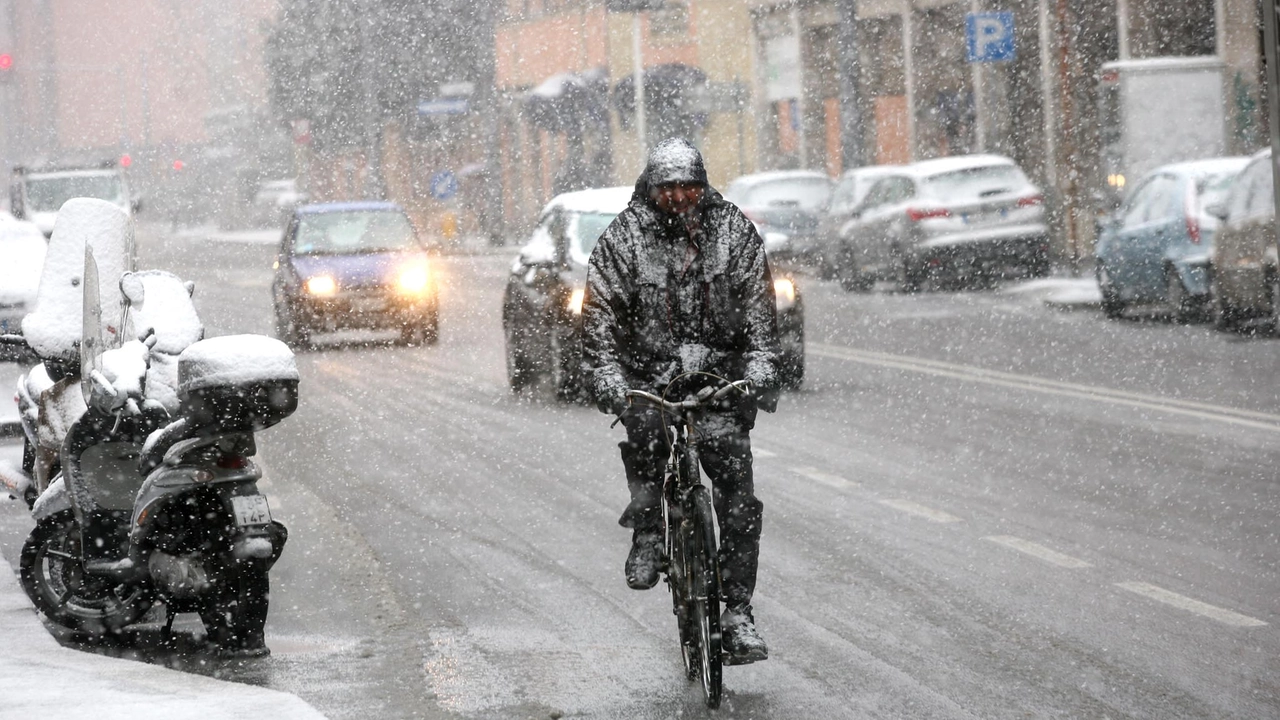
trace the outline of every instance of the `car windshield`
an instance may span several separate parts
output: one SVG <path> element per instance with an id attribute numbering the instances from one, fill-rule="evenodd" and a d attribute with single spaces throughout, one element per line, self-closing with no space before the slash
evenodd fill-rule
<path id="1" fill-rule="evenodd" d="M 119 176 L 112 174 L 97 174 L 75 175 L 36 176 L 28 177 L 26 181 L 26 203 L 33 212 L 56 212 L 67 200 L 78 197 L 90 197 L 104 200 L 123 206 L 125 202 Z"/>
<path id="2" fill-rule="evenodd" d="M 753 187 L 746 192 L 744 200 L 741 204 L 752 207 L 786 206 L 797 207 L 808 210 L 820 210 L 826 206 L 831 194 L 831 183 L 823 178 L 795 178 L 764 182 Z"/>
<path id="3" fill-rule="evenodd" d="M 597 213 L 581 213 L 577 215 L 570 231 L 571 237 L 571 254 L 574 260 L 581 264 L 585 264 L 603 232 L 616 217 L 616 213 Z"/>
<path id="4" fill-rule="evenodd" d="M 416 237 L 412 226 L 405 215 L 397 211 L 362 211 L 307 214 L 301 217 L 294 246 L 295 255 L 334 255 L 371 253 L 402 250 L 423 249 Z"/>
<path id="5" fill-rule="evenodd" d="M 947 172 L 925 178 L 923 184 L 928 194 L 939 199 L 949 201 L 965 201 L 978 200 L 1022 190 L 1028 185 L 1028 181 L 1019 169 L 1012 165 L 992 165 Z"/>

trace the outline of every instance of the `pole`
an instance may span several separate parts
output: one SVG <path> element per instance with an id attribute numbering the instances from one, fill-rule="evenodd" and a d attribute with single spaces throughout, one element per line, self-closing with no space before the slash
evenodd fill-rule
<path id="1" fill-rule="evenodd" d="M 647 113 L 642 50 L 642 29 L 640 13 L 637 11 L 632 14 L 632 43 L 633 77 L 635 108 L 635 117 L 641 167 L 645 164 L 648 151 L 646 117 Z"/>
<path id="2" fill-rule="evenodd" d="M 372 39 L 370 24 L 376 18 L 368 0 L 364 0 L 363 17 L 359 20 L 361 39 L 361 82 L 364 102 L 363 129 L 366 157 L 362 192 L 365 199 L 379 199 L 380 194 L 377 189 L 378 160 L 377 143 L 375 128 L 375 99 L 373 75 L 373 63 L 371 51 Z"/>
<path id="3" fill-rule="evenodd" d="M 1116 0 L 1116 6 L 1118 42 L 1118 60 L 1126 60 L 1130 59 L 1129 27 L 1129 17 L 1128 0 Z"/>
<path id="4" fill-rule="evenodd" d="M 797 134 L 799 157 L 799 166 L 803 168 L 808 167 L 807 146 L 805 127 L 805 98 L 803 36 L 803 30 L 798 5 L 792 5 L 789 15 L 790 28 L 793 36 L 796 40 L 798 51 L 798 65 L 800 81 L 796 99 L 794 124 L 797 129 Z"/>
<path id="5" fill-rule="evenodd" d="M 838 4 L 837 48 L 840 78 L 840 101 L 841 141 L 843 152 L 843 169 L 859 167 L 865 164 L 860 99 L 860 74 L 859 51 L 857 40 L 857 12 L 855 0 L 846 0 Z"/>
<path id="6" fill-rule="evenodd" d="M 913 162 L 916 158 L 916 134 L 913 41 L 913 5 L 912 0 L 904 0 L 902 14 L 902 27 L 905 83 L 907 123 L 908 160 Z"/>
<path id="7" fill-rule="evenodd" d="M 1048 0 L 1039 0 L 1039 36 L 1041 91 L 1044 145 L 1044 174 L 1046 187 L 1057 189 L 1057 169 L 1056 146 L 1054 132 L 1052 55 L 1050 48 L 1051 30 Z"/>
<path id="8" fill-rule="evenodd" d="M 1074 131 L 1073 122 L 1070 76 L 1070 28 L 1067 23 L 1067 0 L 1057 0 L 1056 8 L 1059 49 L 1059 81 L 1062 152 L 1066 164 L 1062 200 L 1063 216 L 1067 237 L 1072 277 L 1079 277 L 1080 252 L 1076 222 L 1076 179 L 1073 135 Z"/>
<path id="9" fill-rule="evenodd" d="M 974 110 L 974 124 L 976 148 L 977 152 L 985 152 L 987 148 L 985 126 L 985 118 L 986 114 L 983 91 L 983 63 L 976 61 L 970 62 L 972 77 L 972 87 Z M 976 15 L 980 10 L 980 0 L 971 0 L 970 9 L 971 13 Z"/>
<path id="10" fill-rule="evenodd" d="M 1280 217 L 1280 182 L 1275 182 L 1276 168 L 1276 161 L 1280 156 L 1280 46 L 1280 24 L 1280 9 L 1278 5 L 1279 0 L 1263 0 L 1264 50 L 1266 66 L 1266 82 L 1269 116 L 1270 145 L 1272 154 L 1271 162 L 1272 174 L 1273 201 L 1278 211 L 1275 217 Z M 1274 241 L 1280 251 L 1280 236 L 1275 236 Z M 1276 234 L 1276 227 L 1273 223 L 1271 233 Z"/>

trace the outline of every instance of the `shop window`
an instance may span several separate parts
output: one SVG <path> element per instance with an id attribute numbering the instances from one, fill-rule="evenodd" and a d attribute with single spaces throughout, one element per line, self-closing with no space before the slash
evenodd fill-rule
<path id="1" fill-rule="evenodd" d="M 690 30 L 690 18 L 688 2 L 668 1 L 663 4 L 662 8 L 651 12 L 649 22 L 650 34 L 656 43 L 668 44 L 687 41 Z"/>

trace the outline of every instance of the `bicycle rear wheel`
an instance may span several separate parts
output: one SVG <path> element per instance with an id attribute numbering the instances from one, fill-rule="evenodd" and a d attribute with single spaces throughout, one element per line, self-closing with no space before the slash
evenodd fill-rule
<path id="1" fill-rule="evenodd" d="M 716 533 L 710 493 L 703 485 L 691 489 L 685 506 L 688 510 L 685 526 L 686 534 L 688 606 L 689 610 L 687 625 L 695 643 L 696 668 L 702 685 L 707 706 L 713 709 L 719 707 L 722 691 L 722 638 L 720 624 L 720 601 Z"/>

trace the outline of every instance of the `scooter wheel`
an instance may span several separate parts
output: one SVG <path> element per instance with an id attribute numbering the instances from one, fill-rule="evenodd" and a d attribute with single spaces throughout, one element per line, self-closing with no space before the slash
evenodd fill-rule
<path id="1" fill-rule="evenodd" d="M 104 577 L 85 574 L 83 567 L 80 530 L 71 512 L 63 512 L 40 521 L 25 542 L 20 557 L 20 580 L 25 591 L 37 608 L 56 624 L 92 635 L 113 634 L 140 619 L 153 605 L 153 594 L 143 585 L 123 583 Z"/>

